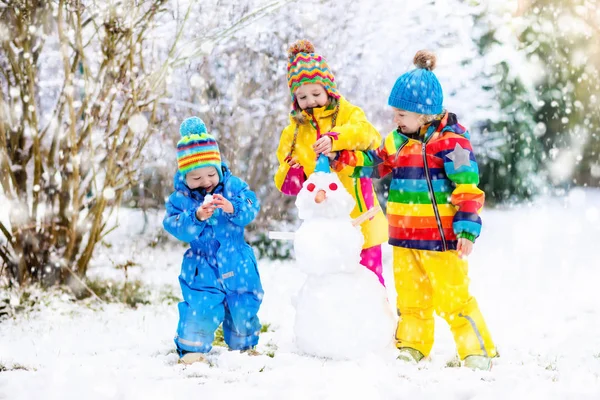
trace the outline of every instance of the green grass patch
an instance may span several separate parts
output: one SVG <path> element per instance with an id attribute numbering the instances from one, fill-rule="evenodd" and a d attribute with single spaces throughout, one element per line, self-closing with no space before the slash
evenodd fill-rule
<path id="1" fill-rule="evenodd" d="M 145 305 L 150 303 L 150 295 L 149 290 L 144 287 L 141 281 L 130 281 L 118 282 L 111 280 L 88 280 L 86 284 L 99 298 L 108 303 L 124 303 L 135 309 L 139 305 Z M 83 290 L 80 298 L 90 297 L 91 295 L 88 290 Z"/>
<path id="2" fill-rule="evenodd" d="M 446 368 L 457 368 L 461 366 L 460 358 L 456 357 L 446 362 Z"/>
<path id="3" fill-rule="evenodd" d="M 175 305 L 182 301 L 182 298 L 178 295 L 173 292 L 171 288 L 166 288 L 168 289 L 162 289 L 159 295 L 159 302 L 164 303 L 171 305 Z"/>
<path id="4" fill-rule="evenodd" d="M 70 296 L 72 296 L 71 292 L 65 287 L 56 287 L 46 290 L 38 284 L 33 284 L 19 289 L 14 288 L 6 292 L 6 298 L 0 300 L 0 319 L 5 318 L 10 318 L 19 313 L 31 311 L 37 307 L 43 307 L 49 305 L 54 297 L 62 295 L 66 293 Z"/>
<path id="5" fill-rule="evenodd" d="M 227 347 L 227 345 L 224 339 L 223 325 L 220 325 L 215 332 L 215 337 L 212 344 L 213 346 L 226 347 Z M 260 333 L 264 333 L 268 332 L 271 325 L 272 324 L 266 324 L 262 325 L 261 328 Z M 267 353 L 270 357 L 274 357 L 274 351 L 272 356 Z"/>
<path id="6" fill-rule="evenodd" d="M 268 342 L 266 345 L 267 350 L 266 351 L 264 354 L 271 358 L 275 358 L 275 354 L 278 348 L 277 345 L 272 342 Z"/>
<path id="7" fill-rule="evenodd" d="M 227 345 L 224 340 L 224 337 L 223 328 L 221 324 L 217 329 L 215 333 L 215 337 L 213 341 L 213 346 L 226 347 L 227 347 Z"/>
<path id="8" fill-rule="evenodd" d="M 30 368 L 18 363 L 15 363 L 9 366 L 6 365 L 2 363 L 0 363 L 0 373 L 2 372 L 15 371 L 19 370 L 30 371 L 32 370 L 35 371 L 35 368 Z"/>
<path id="9" fill-rule="evenodd" d="M 555 362 L 551 362 L 553 363 L 549 363 L 545 368 L 545 370 L 550 371 L 557 371 L 558 369 L 558 368 Z"/>

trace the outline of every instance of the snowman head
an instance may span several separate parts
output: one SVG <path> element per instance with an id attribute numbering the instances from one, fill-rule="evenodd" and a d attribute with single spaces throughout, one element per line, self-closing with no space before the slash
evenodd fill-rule
<path id="1" fill-rule="evenodd" d="M 348 193 L 335 173 L 321 172 L 314 172 L 304 183 L 302 188 L 298 195 L 295 203 L 298 209 L 299 218 L 303 220 L 314 218 L 348 218 L 350 213 L 355 206 L 355 202 L 352 196 Z"/>

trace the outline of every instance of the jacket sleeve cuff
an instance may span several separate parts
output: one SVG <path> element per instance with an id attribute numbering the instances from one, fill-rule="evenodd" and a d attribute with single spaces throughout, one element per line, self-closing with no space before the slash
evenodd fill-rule
<path id="1" fill-rule="evenodd" d="M 337 140 L 339 139 L 339 133 L 330 131 L 330 132 L 325 133 L 323 136 L 329 136 L 331 138 L 332 142 L 332 143 Z"/>
<path id="2" fill-rule="evenodd" d="M 193 222 L 197 225 L 201 226 L 205 224 L 206 222 L 206 220 L 204 221 L 199 220 L 196 213 L 198 208 L 195 208 L 195 209 L 191 211 L 192 216 L 191 217 Z"/>
<path id="3" fill-rule="evenodd" d="M 307 179 L 302 166 L 301 168 L 289 168 L 287 173 L 282 184 L 281 192 L 287 195 L 297 195 L 300 191 L 304 182 Z"/>
<path id="4" fill-rule="evenodd" d="M 461 232 L 457 234 L 457 238 L 464 238 L 469 240 L 474 243 L 476 238 L 476 235 L 466 232 Z"/>
<path id="5" fill-rule="evenodd" d="M 241 203 L 240 205 L 241 200 L 237 198 L 235 199 L 229 199 L 232 204 L 233 208 L 233 212 L 231 213 L 225 213 L 226 217 L 231 220 L 232 219 L 234 219 L 239 216 L 241 208 Z"/>

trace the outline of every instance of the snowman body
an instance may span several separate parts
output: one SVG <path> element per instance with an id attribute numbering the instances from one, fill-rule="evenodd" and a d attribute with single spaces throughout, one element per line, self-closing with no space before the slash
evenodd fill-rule
<path id="1" fill-rule="evenodd" d="M 355 358 L 385 349 L 392 341 L 395 322 L 387 300 L 386 292 L 375 274 L 360 264 L 360 254 L 364 240 L 359 228 L 353 226 L 349 215 L 354 205 L 354 200 L 341 184 L 337 175 L 323 172 L 314 172 L 305 183 L 296 201 L 302 224 L 295 234 L 294 247 L 298 267 L 307 274 L 307 278 L 296 299 L 296 314 L 294 330 L 296 345 L 302 352 L 316 356 L 337 359 Z"/>

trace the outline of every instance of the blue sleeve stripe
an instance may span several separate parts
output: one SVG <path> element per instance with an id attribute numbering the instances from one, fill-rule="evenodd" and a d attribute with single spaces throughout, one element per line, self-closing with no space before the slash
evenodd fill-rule
<path id="1" fill-rule="evenodd" d="M 456 234 L 463 232 L 466 232 L 474 235 L 479 236 L 481 229 L 481 224 L 476 222 L 459 220 L 453 223 L 453 229 Z"/>

